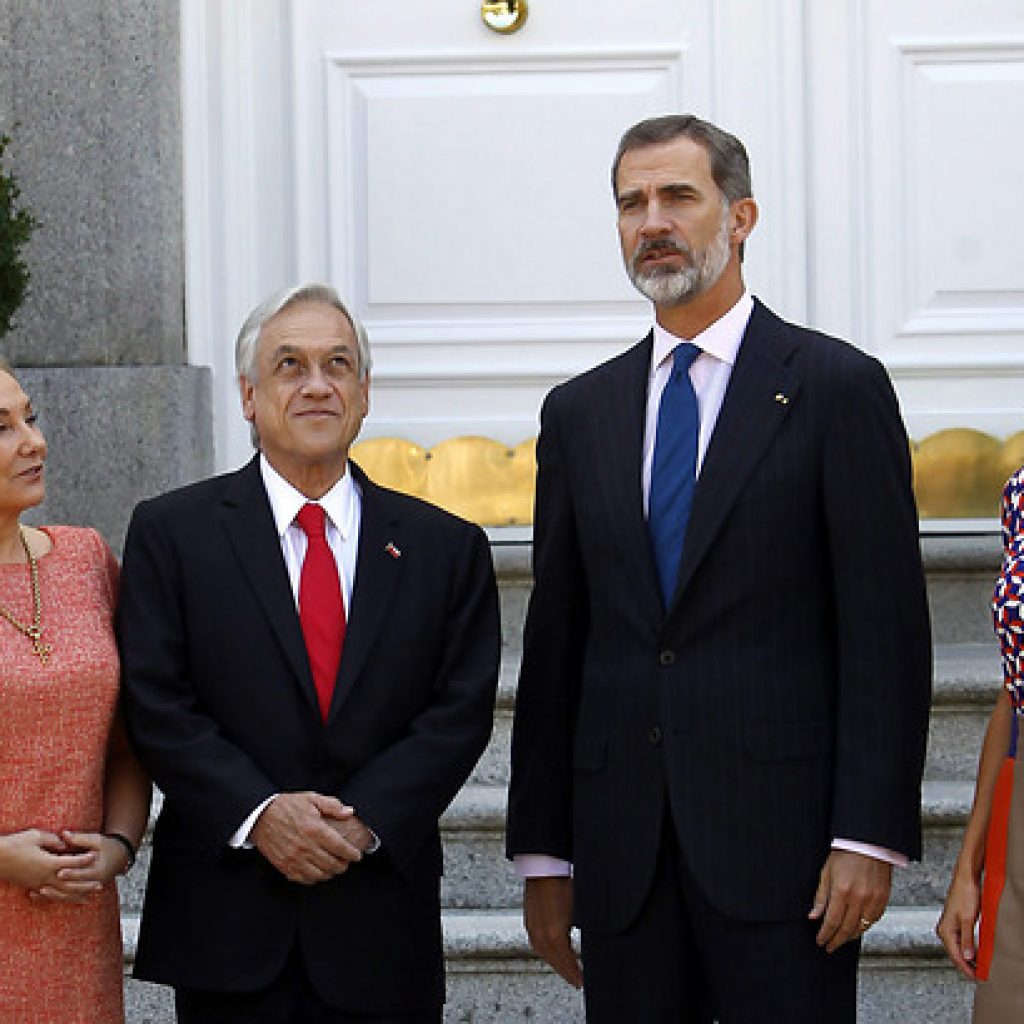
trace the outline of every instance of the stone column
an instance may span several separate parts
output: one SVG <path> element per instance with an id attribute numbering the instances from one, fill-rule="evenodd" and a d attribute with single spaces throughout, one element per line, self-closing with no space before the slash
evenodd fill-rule
<path id="1" fill-rule="evenodd" d="M 209 473 L 213 462 L 209 371 L 188 366 L 184 326 L 179 3 L 175 0 L 80 0 L 56 4 L 43 0 L 0 0 L 0 130 L 12 135 L 9 156 L 26 204 L 41 223 L 26 253 L 32 277 L 30 295 L 0 349 L 16 367 L 39 412 L 50 446 L 47 502 L 33 518 L 38 521 L 82 523 L 97 526 L 117 549 L 135 501 Z"/>

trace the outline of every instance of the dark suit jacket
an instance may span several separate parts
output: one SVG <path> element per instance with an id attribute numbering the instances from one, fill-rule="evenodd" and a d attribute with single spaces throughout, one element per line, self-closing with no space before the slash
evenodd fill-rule
<path id="1" fill-rule="evenodd" d="M 437 1005 L 444 997 L 438 896 L 441 855 L 437 821 L 472 769 L 490 734 L 500 643 L 496 591 L 488 543 L 481 530 L 418 500 L 376 487 L 353 465 L 362 494 L 361 534 L 345 645 L 329 720 L 321 720 L 292 591 L 256 459 L 243 469 L 142 503 L 133 515 L 125 547 L 118 627 L 123 663 L 126 720 L 137 751 L 166 798 L 157 826 L 136 964 L 137 976 L 190 989 L 244 991 L 264 987 L 280 970 L 298 940 L 311 977 L 323 997 L 350 1011 L 399 1012 Z M 341 797 L 381 837 L 383 847 L 334 880 L 307 887 L 289 882 L 255 850 L 232 850 L 228 841 L 247 815 L 272 793 L 308 789 Z"/>
<path id="2" fill-rule="evenodd" d="M 581 926 L 619 929 L 638 911 L 652 875 L 667 805 L 692 874 L 718 909 L 738 919 L 765 920 L 807 915 L 832 836 L 867 842 L 919 856 L 919 801 L 930 691 L 930 638 L 907 441 L 887 374 L 878 362 L 843 342 L 785 323 L 756 302 L 696 487 L 677 589 L 667 612 L 662 604 L 642 509 L 641 458 L 651 339 L 551 392 L 542 413 L 534 542 L 535 583 L 527 619 L 513 740 L 508 853 L 547 853 L 574 861 L 576 915 Z"/>

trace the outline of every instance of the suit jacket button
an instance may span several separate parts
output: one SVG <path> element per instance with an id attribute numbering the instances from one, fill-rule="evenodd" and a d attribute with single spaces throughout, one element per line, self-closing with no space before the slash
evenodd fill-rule
<path id="1" fill-rule="evenodd" d="M 662 732 L 659 726 L 653 726 L 649 732 L 649 741 L 653 746 L 657 746 L 660 744 L 662 737 Z"/>
<path id="2" fill-rule="evenodd" d="M 675 656 L 673 650 L 664 650 L 660 652 L 659 658 L 661 666 L 670 666 L 674 664 L 675 660 Z"/>

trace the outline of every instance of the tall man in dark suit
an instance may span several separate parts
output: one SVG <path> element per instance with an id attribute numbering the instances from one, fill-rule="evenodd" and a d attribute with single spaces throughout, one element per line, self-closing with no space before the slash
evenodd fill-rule
<path id="1" fill-rule="evenodd" d="M 500 642 L 496 592 L 488 545 L 481 530 L 422 502 L 375 486 L 347 457 L 367 410 L 370 360 L 365 334 L 331 288 L 310 285 L 278 293 L 255 309 L 240 332 L 236 352 L 243 410 L 260 451 L 244 469 L 144 502 L 134 512 L 126 543 L 119 620 L 127 721 L 138 752 L 165 797 L 156 831 L 136 963 L 136 976 L 175 986 L 178 1019 L 186 1024 L 249 1022 L 436 1022 L 440 1019 L 444 988 L 439 902 L 441 856 L 437 820 L 468 775 L 489 737 Z"/>
<path id="2" fill-rule="evenodd" d="M 533 947 L 571 984 L 583 984 L 589 1021 L 839 1024 L 854 1020 L 858 939 L 885 911 L 893 866 L 920 855 L 919 799 L 930 689 L 930 640 L 907 442 L 890 382 L 878 361 L 838 340 L 784 322 L 746 292 L 741 273 L 742 248 L 757 220 L 745 150 L 736 138 L 692 116 L 669 116 L 636 124 L 622 138 L 612 174 L 624 261 L 632 281 L 654 304 L 656 326 L 636 347 L 551 392 L 542 411 L 534 541 L 535 584 L 527 617 L 513 741 L 508 848 L 525 880 L 524 916 Z M 582 928 L 583 971 L 569 943 L 572 920 Z"/>

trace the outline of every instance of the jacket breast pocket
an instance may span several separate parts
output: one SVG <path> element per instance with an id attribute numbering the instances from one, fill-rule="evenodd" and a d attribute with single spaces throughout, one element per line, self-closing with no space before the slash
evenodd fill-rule
<path id="1" fill-rule="evenodd" d="M 798 721 L 794 722 L 768 723 L 763 722 L 748 726 L 745 732 L 745 744 L 748 755 L 755 761 L 785 761 L 815 758 L 824 755 L 830 747 L 830 724 L 826 721 Z"/>

